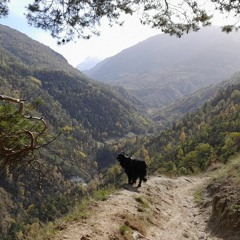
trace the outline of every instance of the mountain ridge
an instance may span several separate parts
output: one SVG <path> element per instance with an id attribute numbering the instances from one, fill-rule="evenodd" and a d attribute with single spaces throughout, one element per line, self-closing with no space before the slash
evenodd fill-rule
<path id="1" fill-rule="evenodd" d="M 91 133 L 96 136 L 96 132 L 109 134 L 111 132 L 119 136 L 120 131 L 119 127 L 125 131 L 131 130 L 124 126 L 119 125 L 119 118 L 129 126 L 128 122 L 133 123 L 135 130 L 132 129 L 133 132 L 145 128 L 143 122 L 147 123 L 149 121 L 143 117 L 140 109 L 142 104 L 137 99 L 129 94 L 119 87 L 108 86 L 105 84 L 95 81 L 71 66 L 64 57 L 42 44 L 11 28 L 0 25 L 1 29 L 0 36 L 2 63 L 6 64 L 5 69 L 2 69 L 3 76 L 11 73 L 14 69 L 19 72 L 19 78 L 25 78 L 34 77 L 39 82 L 40 86 L 44 91 L 48 91 L 50 95 L 58 96 L 58 100 L 64 109 L 73 117 L 81 121 L 85 128 L 96 129 Z M 108 107 L 100 110 L 105 104 L 101 104 L 98 99 L 100 94 L 103 101 L 109 102 Z M 18 90 L 24 91 L 16 81 L 12 80 Z M 103 123 L 109 123 L 109 126 L 105 125 L 96 120 L 100 115 Z M 71 95 L 71 91 L 76 95 L 75 100 Z M 82 108 L 81 113 L 77 110 L 80 106 Z M 18 62 L 14 66 L 11 62 Z M 134 124 L 135 120 L 139 123 Z M 112 130 L 108 129 L 110 125 Z M 114 130 L 115 126 L 118 130 Z"/>
<path id="2" fill-rule="evenodd" d="M 191 93 L 203 87 L 220 82 L 235 72 L 239 70 L 237 63 L 240 61 L 239 52 L 240 33 L 232 33 L 228 35 L 226 33 L 222 33 L 218 27 L 206 27 L 195 33 L 190 33 L 179 39 L 163 34 L 156 35 L 129 48 L 122 51 L 116 55 L 105 60 L 85 73 L 96 80 L 127 88 L 146 104 L 150 107 L 166 106 L 181 97 Z"/>

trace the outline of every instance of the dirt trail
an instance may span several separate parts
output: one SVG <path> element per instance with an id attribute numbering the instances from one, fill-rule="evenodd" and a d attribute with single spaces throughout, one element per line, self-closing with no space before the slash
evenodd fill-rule
<path id="1" fill-rule="evenodd" d="M 116 195 L 112 195 L 108 200 L 95 203 L 92 210 L 94 214 L 78 222 L 74 222 L 63 229 L 57 238 L 59 240 L 106 240 L 132 239 L 171 240 L 220 240 L 221 238 L 212 236 L 207 230 L 208 216 L 202 212 L 194 201 L 194 194 L 198 187 L 204 184 L 207 178 L 187 177 L 181 177 L 174 179 L 163 177 L 151 177 L 142 187 L 138 189 L 134 187 L 127 187 L 121 191 Z"/>

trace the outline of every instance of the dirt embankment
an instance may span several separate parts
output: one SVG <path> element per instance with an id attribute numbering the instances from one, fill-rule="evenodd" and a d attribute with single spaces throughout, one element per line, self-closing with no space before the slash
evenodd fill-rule
<path id="1" fill-rule="evenodd" d="M 140 188 L 130 187 L 126 185 L 125 189 L 121 190 L 118 194 L 110 196 L 108 200 L 94 203 L 91 210 L 92 214 L 84 219 L 68 224 L 59 234 L 56 239 L 61 240 L 117 240 L 124 239 L 128 240 L 132 239 L 171 240 L 217 240 L 224 239 L 214 235 L 207 226 L 209 226 L 210 216 L 205 208 L 201 210 L 193 197 L 199 187 L 203 186 L 207 179 L 199 177 L 181 177 L 173 179 L 164 177 L 152 177 Z"/>

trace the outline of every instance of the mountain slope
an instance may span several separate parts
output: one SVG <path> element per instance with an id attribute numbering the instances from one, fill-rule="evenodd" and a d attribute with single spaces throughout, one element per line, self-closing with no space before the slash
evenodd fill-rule
<path id="1" fill-rule="evenodd" d="M 130 89 L 144 102 L 152 107 L 165 106 L 177 99 L 181 97 L 208 85 L 219 82 L 239 70 L 240 50 L 240 33 L 232 33 L 228 35 L 221 32 L 219 28 L 215 27 L 207 27 L 198 32 L 190 33 L 184 36 L 180 39 L 163 34 L 152 37 L 134 46 L 124 50 L 118 54 L 101 62 L 92 69 L 86 72 L 88 75 L 97 80 L 121 86 Z"/>
<path id="2" fill-rule="evenodd" d="M 14 98 L 25 100 L 25 113 L 31 119 L 35 116 L 46 121 L 48 127 L 44 135 L 38 138 L 42 147 L 31 152 L 26 156 L 20 151 L 16 162 L 9 166 L 5 162 L 4 156 L 0 154 L 0 239 L 25 239 L 28 233 L 34 231 L 44 222 L 52 221 L 69 211 L 75 203 L 76 199 L 81 199 L 86 192 L 94 190 L 99 183 L 93 179 L 97 178 L 98 166 L 97 152 L 104 144 L 106 138 L 122 137 L 131 131 L 135 133 L 144 133 L 151 123 L 139 110 L 141 106 L 138 100 L 130 95 L 121 87 L 109 87 L 101 83 L 94 81 L 69 65 L 63 57 L 44 45 L 34 41 L 25 35 L 8 27 L 0 25 L 0 93 Z M 9 139 L 25 148 L 29 141 L 26 141 L 26 134 L 33 136 L 37 133 L 33 130 L 41 127 L 35 121 L 29 131 L 13 102 L 0 101 L 1 152 L 12 151 L 11 141 L 6 149 L 5 140 Z M 80 183 L 91 182 L 87 189 L 83 189 Z M 15 131 L 14 138 L 9 136 Z M 7 121 L 12 116 L 13 122 Z M 71 180 L 76 178 L 77 184 Z M 6 129 L 12 129 L 5 133 Z M 34 141 L 30 141 L 32 145 Z"/>
<path id="3" fill-rule="evenodd" d="M 28 37 L 28 36 L 6 26 L 0 25 L 1 32 L 0 33 L 1 50 L 4 49 L 9 56 L 14 58 L 29 66 L 39 68 L 60 69 L 64 68 L 65 69 L 71 69 L 67 62 L 65 58 L 48 47 Z"/>
<path id="4" fill-rule="evenodd" d="M 50 141 L 60 130 L 62 134 L 53 142 L 36 153 L 37 160 L 33 165 L 29 163 L 21 172 L 1 175 L 0 188 L 0 239 L 25 239 L 30 234 L 38 233 L 42 223 L 54 221 L 58 217 L 64 215 L 84 196 L 98 188 L 99 181 L 98 170 L 97 153 L 107 138 L 123 136 L 130 131 L 137 133 L 145 133 L 150 121 L 139 113 L 140 103 L 120 87 L 116 88 L 95 82 L 69 65 L 65 66 L 66 61 L 60 56 L 42 45 L 11 29 L 0 26 L 2 36 L 0 44 L 0 89 L 3 94 L 27 100 L 26 113 L 46 119 L 49 128 L 46 137 Z M 200 109 L 175 122 L 173 127 L 156 135 L 150 142 L 141 148 L 138 153 L 144 156 L 151 164 L 151 169 L 157 170 L 161 172 L 180 173 L 184 174 L 201 171 L 213 166 L 216 162 L 225 163 L 229 157 L 239 152 L 239 109 L 240 83 L 236 82 L 222 91 Z M 134 141 L 142 142 L 140 138 L 136 137 L 127 142 L 127 149 L 136 148 Z M 113 154 L 126 143 L 118 141 L 111 145 Z M 73 178 L 88 181 L 88 185 L 85 189 L 82 184 L 75 184 L 70 180 Z M 115 180 L 116 172 L 114 168 L 109 170 L 109 178 Z M 5 115 L 10 114 L 2 101 L 1 110 L 5 110 Z M 10 35 L 4 32 L 11 31 Z M 2 173 L 6 169 L 0 169 Z M 149 137 L 145 136 L 144 140 Z"/>
<path id="5" fill-rule="evenodd" d="M 129 132 L 143 133 L 150 123 L 146 118 L 142 116 L 138 108 L 141 104 L 136 98 L 132 97 L 121 88 L 108 87 L 108 86 L 92 80 L 77 70 L 70 66 L 64 58 L 49 48 L 27 37 L 27 36 L 5 26 L 0 26 L 1 33 L 0 38 L 1 50 L 1 74 L 9 80 L 9 76 L 16 77 L 10 80 L 15 90 L 24 95 L 25 88 L 21 88 L 21 82 L 33 81 L 38 82 L 41 90 L 46 91 L 56 100 L 60 103 L 63 108 L 71 117 L 76 119 L 97 138 L 101 139 L 102 135 L 112 137 L 121 136 Z"/>
<path id="6" fill-rule="evenodd" d="M 240 149 L 239 141 L 240 137 L 240 124 L 239 120 L 240 108 L 239 100 L 240 92 L 240 75 L 238 75 L 233 83 L 215 93 L 212 98 L 205 102 L 204 104 L 193 111 L 188 113 L 181 118 L 176 119 L 171 125 L 172 126 L 162 131 L 145 144 L 146 149 L 153 160 L 153 169 L 159 169 L 160 172 L 169 172 L 181 174 L 194 173 L 207 170 L 219 163 L 226 163 L 230 157 L 239 153 Z"/>
<path id="7" fill-rule="evenodd" d="M 238 84 L 239 80 L 239 73 L 236 73 L 226 80 L 219 83 L 215 85 L 211 85 L 207 87 L 201 89 L 191 94 L 181 98 L 181 99 L 166 107 L 158 111 L 151 113 L 153 121 L 158 123 L 158 127 L 162 126 L 163 128 L 167 127 L 180 118 L 185 115 L 185 114 L 195 110 L 203 104 L 208 101 L 220 91 L 225 89 L 230 85 Z"/>

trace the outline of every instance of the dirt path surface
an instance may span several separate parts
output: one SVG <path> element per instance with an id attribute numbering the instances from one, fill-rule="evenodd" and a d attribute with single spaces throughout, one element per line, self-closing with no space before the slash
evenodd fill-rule
<path id="1" fill-rule="evenodd" d="M 194 200 L 194 195 L 197 189 L 204 184 L 207 178 L 181 177 L 174 179 L 163 177 L 152 177 L 139 189 L 127 186 L 117 194 L 111 196 L 107 201 L 96 202 L 92 208 L 93 212 L 89 217 L 80 221 L 71 223 L 64 229 L 63 229 L 56 239 L 61 240 L 115 240 L 124 239 L 128 240 L 132 239 L 171 240 L 184 240 L 188 239 L 193 240 L 219 240 L 221 239 L 210 234 L 207 229 L 208 217 L 198 207 Z"/>

